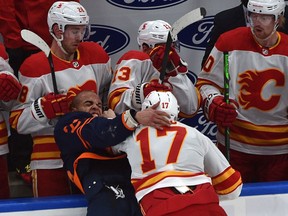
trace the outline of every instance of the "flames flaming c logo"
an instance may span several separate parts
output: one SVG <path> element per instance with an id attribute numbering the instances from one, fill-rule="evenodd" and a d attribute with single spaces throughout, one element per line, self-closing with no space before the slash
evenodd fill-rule
<path id="1" fill-rule="evenodd" d="M 240 92 L 238 96 L 239 102 L 243 109 L 256 108 L 260 110 L 264 110 L 265 111 L 270 110 L 275 107 L 278 103 L 280 99 L 281 95 L 279 94 L 273 94 L 273 87 L 280 87 L 284 86 L 284 82 L 285 78 L 283 73 L 281 71 L 274 69 L 271 69 L 263 71 L 246 71 L 239 75 Z M 264 94 L 265 87 L 269 88 L 272 87 L 268 92 L 267 88 Z M 271 85 L 272 82 L 276 84 Z"/>

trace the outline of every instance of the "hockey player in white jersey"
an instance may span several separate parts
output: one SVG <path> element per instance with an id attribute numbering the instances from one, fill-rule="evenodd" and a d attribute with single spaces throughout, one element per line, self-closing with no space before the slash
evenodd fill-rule
<path id="1" fill-rule="evenodd" d="M 66 98 L 66 92 L 73 88 L 85 90 L 92 90 L 101 95 L 103 89 L 108 89 L 112 76 L 111 65 L 111 61 L 108 55 L 100 45 L 94 42 L 82 42 L 86 30 L 89 23 L 89 17 L 84 7 L 77 2 L 70 1 L 66 2 L 59 1 L 54 3 L 49 10 L 47 18 L 50 33 L 53 37 L 53 41 L 51 47 L 52 63 L 49 62 L 44 52 L 40 52 L 27 58 L 22 65 L 20 69 L 19 78 L 23 86 L 20 98 L 20 104 L 16 106 L 10 116 L 10 121 L 13 127 L 21 134 L 32 134 L 34 144 L 31 159 L 31 167 L 33 179 L 33 192 L 35 197 L 39 196 L 62 195 L 70 193 L 69 181 L 66 172 L 63 168 L 63 162 L 60 157 L 60 152 L 55 142 L 53 134 L 54 124 L 58 117 L 68 112 L 68 102 Z M 52 75 L 51 64 L 53 64 L 55 72 L 55 80 Z M 56 80 L 57 87 L 52 84 Z M 60 94 L 54 91 L 56 87 Z"/>
<path id="2" fill-rule="evenodd" d="M 161 101 L 157 109 L 164 111 L 170 115 L 171 126 L 165 128 L 161 131 L 151 127 L 140 126 L 132 135 L 119 145 L 112 147 L 115 153 L 126 152 L 132 171 L 132 182 L 134 186 L 136 195 L 143 211 L 143 215 L 149 216 L 160 215 L 222 215 L 226 215 L 225 211 L 219 206 L 219 198 L 223 200 L 237 198 L 241 192 L 242 184 L 240 173 L 232 168 L 226 159 L 211 140 L 196 129 L 177 121 L 179 108 L 176 98 L 171 92 L 162 92 L 152 91 L 145 99 L 142 105 L 142 110 L 147 108 Z"/>
<path id="3" fill-rule="evenodd" d="M 138 110 L 141 108 L 141 104 L 146 95 L 153 90 L 158 90 L 167 86 L 172 89 L 172 91 L 179 100 L 180 110 L 180 117 L 191 117 L 197 113 L 200 103 L 200 95 L 187 75 L 188 70 L 187 65 L 180 57 L 176 49 L 177 41 L 174 42 L 169 55 L 168 64 L 165 77 L 163 82 L 164 86 L 159 84 L 159 79 L 162 62 L 168 33 L 171 28 L 170 24 L 162 20 L 155 20 L 153 21 L 147 21 L 139 26 L 137 40 L 140 50 L 131 50 L 124 54 L 117 62 L 114 72 L 114 77 L 111 83 L 109 94 L 109 107 L 113 109 L 116 113 L 120 113 L 127 109 L 132 108 Z"/>
<path id="4" fill-rule="evenodd" d="M 230 162 L 233 167 L 240 171 L 244 182 L 255 182 L 288 180 L 288 141 L 287 137 L 288 129 L 288 121 L 287 117 L 288 103 L 287 95 L 288 89 L 288 73 L 287 69 L 288 61 L 288 36 L 276 30 L 278 26 L 283 26 L 285 4 L 284 0 L 248 0 L 248 6 L 250 27 L 242 27 L 222 34 L 217 41 L 201 72 L 198 76 L 198 86 L 202 95 L 204 111 L 207 118 L 218 125 L 217 139 L 220 149 L 224 152 L 225 138 L 224 131 L 226 126 L 230 126 Z M 230 104 L 225 103 L 223 95 L 224 86 L 223 63 L 223 51 L 229 51 L 229 63 L 230 83 L 229 92 Z"/>

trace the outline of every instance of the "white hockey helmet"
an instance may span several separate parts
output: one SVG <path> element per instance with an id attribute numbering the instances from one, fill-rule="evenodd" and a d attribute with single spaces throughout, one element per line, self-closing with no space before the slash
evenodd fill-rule
<path id="1" fill-rule="evenodd" d="M 158 102 L 159 101 L 161 102 L 157 108 L 157 109 L 165 112 L 169 114 L 170 116 L 169 120 L 174 121 L 176 121 L 178 117 L 179 109 L 178 103 L 177 100 L 173 94 L 169 91 L 166 92 L 162 91 L 152 91 L 146 96 L 142 104 L 142 110 L 146 109 L 152 106 Z"/>
<path id="2" fill-rule="evenodd" d="M 284 0 L 249 0 L 248 3 L 247 7 L 249 12 L 261 14 L 274 15 L 276 20 L 278 19 L 280 15 L 284 15 L 285 8 L 285 4 Z"/>
<path id="3" fill-rule="evenodd" d="M 168 23 L 162 20 L 155 20 L 153 21 L 147 21 L 141 24 L 138 30 L 138 32 L 137 41 L 139 46 L 142 47 L 143 44 L 147 44 L 150 48 L 154 48 L 156 44 L 159 44 L 166 43 L 167 39 L 168 33 L 171 29 L 171 25 Z M 173 40 L 173 42 L 177 42 L 177 35 Z"/>
<path id="4" fill-rule="evenodd" d="M 53 32 L 52 28 L 54 24 L 58 24 L 59 28 L 63 33 L 66 25 L 88 25 L 89 23 L 89 17 L 85 9 L 82 5 L 77 2 L 71 1 L 66 2 L 62 1 L 56 1 L 50 8 L 48 12 L 47 20 L 49 28 L 49 31 L 52 35 L 53 37 Z"/>

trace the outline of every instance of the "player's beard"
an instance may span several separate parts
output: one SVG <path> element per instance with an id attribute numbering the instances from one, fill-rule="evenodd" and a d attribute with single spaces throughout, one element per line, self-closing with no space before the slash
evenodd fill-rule
<path id="1" fill-rule="evenodd" d="M 251 31 L 255 39 L 260 45 L 268 47 L 267 45 L 269 41 L 276 31 L 277 27 L 277 26 L 276 24 L 270 34 L 266 35 L 268 34 L 265 35 L 265 33 L 263 34 L 259 33 L 254 29 L 257 28 L 252 25 L 251 26 Z"/>

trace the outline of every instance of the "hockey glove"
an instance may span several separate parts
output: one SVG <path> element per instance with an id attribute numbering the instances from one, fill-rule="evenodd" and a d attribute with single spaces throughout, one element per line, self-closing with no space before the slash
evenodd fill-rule
<path id="1" fill-rule="evenodd" d="M 152 82 L 146 84 L 145 86 L 144 84 L 144 99 L 150 92 L 155 91 L 171 91 L 172 89 L 166 85 L 162 84 L 159 83 L 158 80 L 155 80 L 151 81 Z"/>
<path id="2" fill-rule="evenodd" d="M 136 109 L 141 109 L 141 106 L 146 96 L 152 91 L 170 91 L 172 90 L 169 85 L 161 84 L 157 81 L 159 80 L 153 80 L 148 83 L 141 83 L 136 86 L 136 88 L 133 93 L 132 98 L 132 102 Z"/>
<path id="3" fill-rule="evenodd" d="M 205 99 L 204 104 L 204 111 L 205 115 L 210 121 L 214 122 L 218 125 L 225 127 L 230 127 L 236 118 L 238 114 L 237 115 L 236 109 L 240 107 L 239 106 L 237 102 L 235 100 L 231 99 L 230 98 L 230 103 L 228 104 L 224 101 L 224 97 L 222 95 L 216 94 L 218 95 L 209 95 L 207 99 Z"/>
<path id="4" fill-rule="evenodd" d="M 66 95 L 60 94 L 57 95 L 53 93 L 49 93 L 43 97 L 36 100 L 32 105 L 32 112 L 34 117 L 38 120 L 44 123 L 46 119 L 52 119 L 56 117 L 58 117 L 65 114 L 69 111 L 69 106 L 68 101 Z"/>
<path id="5" fill-rule="evenodd" d="M 21 90 L 21 85 L 17 78 L 10 72 L 6 71 L 2 71 L 1 73 L 0 71 L 0 100 L 6 101 L 6 102 L 8 101 L 17 99 L 19 94 Z"/>
<path id="6" fill-rule="evenodd" d="M 185 61 L 181 59 L 176 50 L 172 47 L 171 48 L 169 54 L 168 61 L 166 69 L 166 77 L 175 76 L 176 76 L 179 74 L 184 74 L 188 72 L 188 65 Z M 149 54 L 151 61 L 152 59 L 153 65 L 158 71 L 160 71 L 162 70 L 162 64 L 164 56 L 165 50 L 165 46 L 156 46 Z"/>

